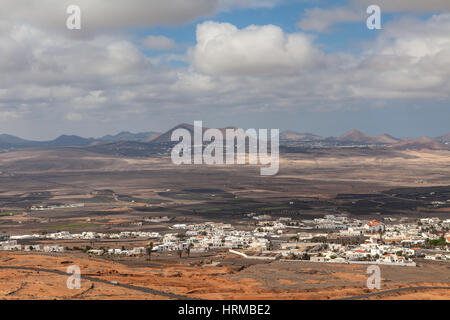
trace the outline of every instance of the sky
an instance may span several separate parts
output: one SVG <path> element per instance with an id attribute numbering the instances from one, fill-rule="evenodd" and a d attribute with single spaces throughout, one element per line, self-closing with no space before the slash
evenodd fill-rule
<path id="1" fill-rule="evenodd" d="M 126 131 L 136 132 L 165 131 L 180 123 L 202 120 L 207 127 L 273 128 L 313 133 L 325 136 L 338 136 L 353 128 L 375 135 L 386 133 L 399 137 L 437 136 L 450 132 L 450 0 L 148 0 L 0 0 L 0 132 L 36 140 L 53 139 L 62 134 L 74 134 L 86 137 L 96 137 Z M 368 5 L 380 6 L 382 26 L 381 30 L 368 30 L 366 22 Z M 81 10 L 81 30 L 67 30 L 67 7 L 77 5 Z"/>

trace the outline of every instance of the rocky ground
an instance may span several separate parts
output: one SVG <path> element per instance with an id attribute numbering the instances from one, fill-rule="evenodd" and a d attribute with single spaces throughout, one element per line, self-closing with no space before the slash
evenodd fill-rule
<path id="1" fill-rule="evenodd" d="M 373 292 L 365 287 L 366 278 L 364 266 L 347 266 L 318 264 L 277 262 L 252 264 L 237 268 L 238 260 L 231 256 L 226 256 L 218 266 L 194 266 L 184 263 L 164 262 L 148 267 L 128 266 L 122 263 L 80 255 L 68 254 L 16 253 L 0 252 L 0 299 L 99 299 L 103 300 L 118 299 L 296 299 L 336 299 L 357 296 Z M 394 267 L 382 268 L 382 290 L 422 286 L 448 287 L 449 289 L 429 290 L 422 289 L 413 291 L 397 292 L 373 297 L 369 299 L 450 299 L 450 295 L 449 266 L 441 263 L 432 263 L 416 268 Z M 80 289 L 68 289 L 66 284 L 69 275 L 65 273 L 68 266 L 79 265 L 82 275 Z"/>

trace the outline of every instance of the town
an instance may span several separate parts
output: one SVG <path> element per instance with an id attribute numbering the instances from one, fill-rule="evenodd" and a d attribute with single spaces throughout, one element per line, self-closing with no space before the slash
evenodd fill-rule
<path id="1" fill-rule="evenodd" d="M 211 222 L 192 224 L 174 224 L 168 228 L 167 233 L 135 231 L 124 231 L 117 233 L 84 232 L 75 234 L 67 231 L 44 234 L 2 236 L 5 241 L 0 242 L 0 250 L 15 251 L 30 251 L 61 252 L 80 249 L 91 255 L 118 255 L 135 256 L 151 254 L 151 252 L 177 252 L 181 258 L 185 254 L 210 252 L 216 250 L 226 250 L 247 259 L 320 262 L 325 263 L 383 264 L 405 266 L 415 266 L 415 258 L 422 258 L 432 260 L 450 261 L 450 219 L 428 218 L 415 219 L 387 217 L 381 221 L 350 218 L 346 215 L 329 215 L 309 220 L 297 220 L 287 217 L 275 219 L 268 215 L 258 215 L 251 213 L 247 215 L 254 221 L 254 230 L 239 230 L 230 224 Z M 135 239 L 146 242 L 145 246 L 130 248 L 95 247 L 96 241 L 108 239 Z M 48 240 L 86 240 L 91 244 L 85 248 L 72 248 L 59 245 L 19 244 L 24 241 L 35 241 L 44 242 Z M 146 219 L 138 224 L 168 221 L 167 217 Z"/>

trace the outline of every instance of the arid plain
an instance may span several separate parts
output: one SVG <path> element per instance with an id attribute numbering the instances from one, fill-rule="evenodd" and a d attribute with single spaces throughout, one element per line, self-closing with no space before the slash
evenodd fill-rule
<path id="1" fill-rule="evenodd" d="M 0 232 L 11 234 L 51 232 L 62 230 L 74 232 L 90 231 L 105 232 L 129 230 L 160 231 L 176 223 L 219 221 L 236 224 L 245 229 L 249 224 L 245 214 L 251 212 L 269 213 L 273 215 L 309 217 L 334 212 L 344 212 L 351 215 L 373 217 L 388 215 L 393 216 L 446 217 L 450 215 L 448 208 L 430 208 L 398 196 L 393 203 L 388 190 L 425 190 L 450 186 L 450 151 L 446 150 L 335 149 L 309 150 L 303 153 L 281 154 L 280 173 L 272 178 L 259 176 L 259 166 L 174 166 L 167 156 L 140 158 L 107 156 L 75 148 L 43 150 L 27 150 L 0 154 Z M 195 256 L 179 260 L 175 255 L 157 254 L 149 262 L 145 257 L 110 259 L 94 258 L 80 252 L 68 252 L 61 254 L 18 253 L 0 252 L 0 297 L 9 299 L 170 299 L 179 297 L 210 299 L 331 299 L 360 296 L 367 293 L 365 268 L 360 266 L 314 264 L 303 262 L 279 262 L 251 263 L 223 251 Z M 383 290 L 414 286 L 448 287 L 450 283 L 448 263 L 421 261 L 416 268 L 383 267 Z M 406 298 L 429 299 L 450 298 L 449 289 L 396 292 L 371 298 L 398 299 Z M 92 280 L 83 280 L 82 291 L 74 292 L 66 288 L 66 275 L 46 271 L 50 270 L 64 272 L 67 264 L 80 264 L 83 276 Z M 342 200 L 338 195 L 378 194 L 387 195 L 374 206 L 365 206 L 357 201 Z M 84 207 L 32 212 L 30 206 L 84 202 Z M 147 217 L 168 216 L 171 222 L 137 226 L 132 224 Z M 71 240 L 63 244 L 69 246 L 83 246 L 87 243 Z M 144 242 L 130 240 L 119 245 L 133 246 Z M 142 288 L 130 288 L 113 285 L 110 281 Z M 285 204 L 296 201 L 294 208 Z M 105 280 L 96 283 L 93 279 Z M 147 293 L 142 287 L 151 289 Z"/>

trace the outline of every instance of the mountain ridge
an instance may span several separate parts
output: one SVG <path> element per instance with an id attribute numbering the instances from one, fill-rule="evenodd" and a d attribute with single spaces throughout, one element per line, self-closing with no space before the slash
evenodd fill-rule
<path id="1" fill-rule="evenodd" d="M 378 136 L 371 136 L 360 131 L 356 129 L 353 129 L 336 139 L 340 141 L 345 141 L 365 143 L 382 144 L 391 144 L 396 143 L 401 140 L 394 137 L 390 135 L 385 133 L 385 134 Z"/>
<path id="2" fill-rule="evenodd" d="M 123 131 L 113 135 L 109 134 L 96 138 L 86 138 L 75 135 L 70 135 L 64 134 L 52 140 L 46 141 L 36 141 L 24 139 L 10 134 L 0 134 L 0 150 L 6 151 L 30 148 L 76 147 L 90 147 L 108 144 L 132 142 L 148 144 L 162 144 L 171 143 L 171 137 L 173 132 L 177 129 L 184 129 L 188 131 L 193 135 L 194 129 L 194 125 L 186 123 L 182 123 L 177 125 L 165 132 L 161 133 L 153 131 L 133 133 L 128 131 Z M 399 149 L 418 148 L 440 149 L 445 148 L 450 144 L 450 133 L 439 136 L 434 138 L 424 137 L 416 139 L 409 138 L 403 139 L 399 139 L 386 133 L 378 136 L 372 136 L 356 129 L 353 129 L 338 137 L 324 137 L 311 133 L 300 133 L 292 130 L 288 130 L 280 132 L 280 141 L 288 143 L 304 142 L 309 143 L 332 142 L 334 141 L 340 145 L 347 143 L 351 144 L 384 145 Z M 225 135 L 225 129 L 237 127 L 229 127 L 218 129 Z M 209 128 L 203 127 L 203 132 Z"/>

